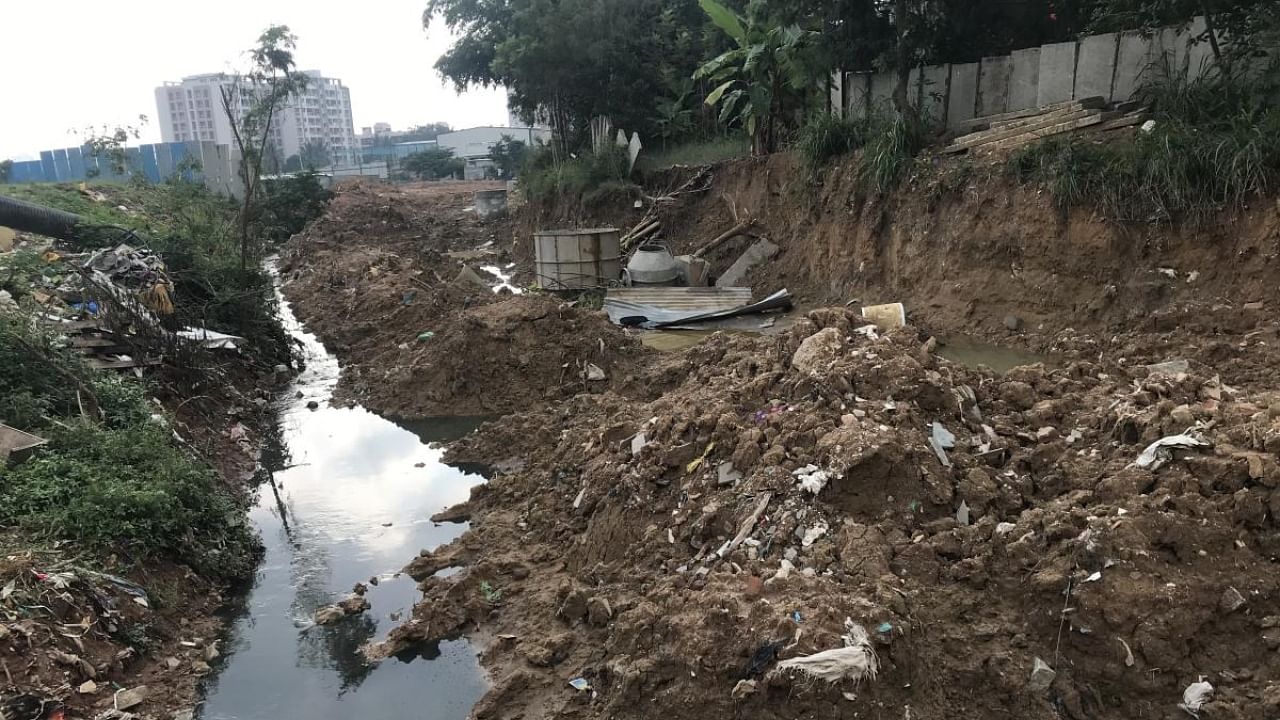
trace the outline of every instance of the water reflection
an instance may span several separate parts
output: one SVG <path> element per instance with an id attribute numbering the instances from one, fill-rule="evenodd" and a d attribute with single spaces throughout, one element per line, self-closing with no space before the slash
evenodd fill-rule
<path id="1" fill-rule="evenodd" d="M 453 440 L 478 426 L 483 419 L 434 420 L 402 427 L 362 409 L 341 409 L 324 406 L 339 374 L 336 362 L 312 336 L 301 331 L 286 304 L 281 313 L 309 354 L 309 367 L 288 392 L 282 414 L 282 440 L 289 456 L 260 488 L 259 501 L 249 517 L 261 534 L 267 552 L 250 591 L 233 616 L 221 659 L 206 684 L 201 716 L 207 720 L 302 718 L 465 718 L 486 687 L 474 651 L 466 640 L 449 640 L 419 648 L 375 666 L 365 662 L 357 650 L 366 643 L 382 638 L 407 615 L 419 594 L 413 580 L 397 572 L 420 548 L 432 548 L 460 536 L 466 524 L 432 524 L 430 515 L 468 498 L 470 487 L 484 480 L 475 468 L 451 468 L 442 462 L 443 449 L 428 444 Z M 380 582 L 368 589 L 371 611 L 322 628 L 311 623 L 313 611 L 342 597 L 356 584 L 376 576 Z M 316 411 L 305 409 L 312 398 L 323 405 Z"/>

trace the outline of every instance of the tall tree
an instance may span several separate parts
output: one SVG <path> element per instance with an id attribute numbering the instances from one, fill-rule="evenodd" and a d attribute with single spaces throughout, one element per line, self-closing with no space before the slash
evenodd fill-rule
<path id="1" fill-rule="evenodd" d="M 779 25 L 770 14 L 767 3 L 762 0 L 751 0 L 744 15 L 740 15 L 715 0 L 699 0 L 710 19 L 737 45 L 699 68 L 694 77 L 708 79 L 717 85 L 706 97 L 706 104 L 720 107 L 720 121 L 740 124 L 752 139 L 753 151 L 757 155 L 773 152 L 777 147 L 782 127 L 793 121 L 806 102 L 814 98 L 821 79 L 825 78 L 829 68 L 817 62 L 816 47 L 819 34 L 794 24 Z"/>
<path id="2" fill-rule="evenodd" d="M 270 154 L 277 173 L 285 161 L 272 142 L 272 134 L 280 114 L 291 98 L 305 90 L 309 77 L 297 71 L 294 56 L 297 38 L 285 25 L 272 25 L 260 35 L 257 46 L 249 50 L 249 69 L 220 86 L 222 106 L 231 126 L 233 140 L 241 156 L 238 171 L 243 187 L 243 196 L 238 217 L 241 267 L 245 268 L 256 256 L 250 227 L 255 198 L 262 192 L 261 179 Z"/>
<path id="3" fill-rule="evenodd" d="M 508 87 L 511 106 L 527 120 L 549 121 L 559 149 L 575 148 L 585 140 L 591 117 L 608 116 L 614 126 L 640 132 L 642 136 L 657 135 L 655 99 L 664 95 L 663 69 L 674 69 L 687 78 L 703 60 L 728 46 L 726 39 L 715 37 L 710 48 L 696 0 L 429 0 L 422 20 L 427 27 L 442 21 L 458 38 L 436 64 L 437 71 L 460 90 L 475 86 Z"/>

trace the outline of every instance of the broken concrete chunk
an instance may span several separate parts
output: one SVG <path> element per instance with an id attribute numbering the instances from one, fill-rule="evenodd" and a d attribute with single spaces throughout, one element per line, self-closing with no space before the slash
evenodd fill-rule
<path id="1" fill-rule="evenodd" d="M 768 260 L 778 253 L 780 248 L 767 240 L 760 239 L 749 247 L 716 281 L 716 287 L 736 287 L 743 286 L 751 270 Z"/>
<path id="2" fill-rule="evenodd" d="M 1236 611 L 1246 603 L 1245 599 L 1239 591 L 1233 587 L 1228 587 L 1224 592 L 1220 600 L 1219 605 L 1220 609 L 1225 613 L 1230 613 Z"/>
<path id="3" fill-rule="evenodd" d="M 806 375 L 812 375 L 828 369 L 840 356 L 843 345 L 843 337 L 838 328 L 830 327 L 819 331 L 804 339 L 792 357 L 791 365 Z"/>
<path id="4" fill-rule="evenodd" d="M 721 462 L 717 469 L 718 479 L 718 485 L 731 485 L 736 483 L 741 480 L 743 476 L 741 472 L 735 469 L 732 462 Z"/>
<path id="5" fill-rule="evenodd" d="M 133 688 L 119 690 L 115 695 L 114 700 L 115 709 L 120 710 L 128 710 L 141 704 L 146 699 L 148 692 L 147 686 L 144 685 Z"/>
<path id="6" fill-rule="evenodd" d="M 1178 359 L 1159 363 L 1147 365 L 1146 368 L 1151 375 L 1161 374 L 1166 375 L 1176 375 L 1182 373 L 1186 373 L 1190 371 L 1190 366 L 1188 361 L 1183 359 Z"/>
<path id="7" fill-rule="evenodd" d="M 585 376 L 588 381 L 603 381 L 607 379 L 607 375 L 603 369 L 593 363 L 588 363 L 585 372 Z"/>
<path id="8" fill-rule="evenodd" d="M 1037 656 L 1034 660 L 1031 676 L 1028 682 L 1027 687 L 1028 691 L 1035 693 L 1043 693 L 1048 690 L 1056 676 L 1056 672 L 1046 663 Z"/>
<path id="9" fill-rule="evenodd" d="M 97 684 L 92 680 L 87 680 L 78 687 L 78 692 L 81 694 L 92 694 L 97 692 L 98 688 Z"/>

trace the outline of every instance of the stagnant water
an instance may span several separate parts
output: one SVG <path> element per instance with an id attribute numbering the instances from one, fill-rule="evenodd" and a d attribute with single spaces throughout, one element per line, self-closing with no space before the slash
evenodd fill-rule
<path id="1" fill-rule="evenodd" d="M 457 438 L 480 424 L 475 418 L 448 418 L 401 426 L 362 409 L 335 409 L 326 405 L 339 374 L 338 363 L 314 336 L 304 331 L 286 303 L 282 303 L 282 320 L 307 353 L 307 369 L 281 399 L 282 439 L 287 449 L 287 466 L 272 473 L 250 515 L 264 542 L 266 555 L 242 607 L 232 616 L 214 672 L 207 680 L 199 717 L 205 720 L 279 720 L 283 718 L 388 720 L 427 717 L 437 720 L 464 719 L 486 688 L 474 649 L 466 640 L 444 641 L 372 666 L 357 651 L 367 641 L 381 639 L 408 614 L 419 593 L 410 577 L 393 577 L 421 548 L 433 548 L 462 534 L 465 524 L 434 525 L 428 518 L 436 511 L 467 498 L 471 486 L 484 480 L 480 475 L 442 464 L 442 450 L 429 444 Z M 330 626 L 314 626 L 310 620 L 316 608 L 333 602 L 375 575 L 381 581 L 367 592 L 373 609 Z M 311 399 L 320 403 L 319 410 L 306 409 Z"/>

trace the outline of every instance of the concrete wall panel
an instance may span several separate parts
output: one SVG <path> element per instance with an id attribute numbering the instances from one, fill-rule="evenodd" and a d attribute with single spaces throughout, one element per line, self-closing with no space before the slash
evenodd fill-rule
<path id="1" fill-rule="evenodd" d="M 1038 85 L 1041 66 L 1040 58 L 1041 48 L 1013 51 L 1010 56 L 1012 67 L 1010 72 L 1007 111 L 1015 111 L 1035 107 L 1038 103 Z"/>
<path id="2" fill-rule="evenodd" d="M 846 116 L 859 119 L 866 117 L 870 103 L 871 73 L 846 73 L 844 80 L 844 94 L 847 105 Z"/>
<path id="3" fill-rule="evenodd" d="M 893 73 L 884 72 L 871 75 L 870 107 L 873 112 L 880 112 L 892 108 L 892 98 L 896 81 Z"/>
<path id="4" fill-rule="evenodd" d="M 1117 60 L 1112 90 L 1112 100 L 1116 102 L 1124 102 L 1133 98 L 1138 89 L 1147 78 L 1152 65 L 1152 47 L 1158 47 L 1158 38 L 1147 38 L 1137 34 L 1126 34 L 1119 37 Z"/>
<path id="5" fill-rule="evenodd" d="M 951 125 L 973 118 L 977 104 L 977 98 L 979 71 L 979 63 L 965 63 L 951 66 L 950 80 L 947 107 L 947 124 Z"/>
<path id="6" fill-rule="evenodd" d="M 1074 92 L 1078 47 L 1077 43 L 1070 42 L 1045 45 L 1040 48 L 1039 56 L 1038 87 L 1035 104 L 1042 106 L 1071 100 Z"/>
<path id="7" fill-rule="evenodd" d="M 921 76 L 921 108 L 930 120 L 932 126 L 940 128 L 946 126 L 950 75 L 950 66 L 944 65 L 937 65 L 924 67 Z"/>
<path id="8" fill-rule="evenodd" d="M 1011 109 L 1009 106 L 1011 79 L 1013 64 L 1010 56 L 984 57 L 980 64 L 978 85 L 977 116 L 985 116 L 1003 113 Z M 1038 72 L 1038 63 L 1035 69 Z"/>
<path id="9" fill-rule="evenodd" d="M 1119 38 L 1115 33 L 1084 38 L 1079 44 L 1079 53 L 1076 65 L 1075 90 L 1074 95 L 1076 99 L 1099 96 L 1111 101 L 1113 93 L 1113 82 L 1115 78 Z"/>

